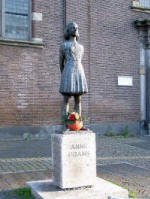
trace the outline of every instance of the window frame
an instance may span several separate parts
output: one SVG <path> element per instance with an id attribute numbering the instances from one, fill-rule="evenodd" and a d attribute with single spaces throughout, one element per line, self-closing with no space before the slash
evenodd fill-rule
<path id="1" fill-rule="evenodd" d="M 6 39 L 20 41 L 31 41 L 32 37 L 32 17 L 31 19 L 32 13 L 32 0 L 28 0 L 29 4 L 28 5 L 28 25 L 29 29 L 28 34 L 28 39 L 22 39 L 14 38 L 10 38 L 6 37 L 5 32 L 5 0 L 1 0 L 0 5 L 0 13 L 1 17 L 0 18 L 1 18 L 0 25 L 0 39 Z"/>
<path id="2" fill-rule="evenodd" d="M 150 8 L 141 6 L 140 4 L 140 0 L 133 0 L 132 3 L 131 9 L 134 11 L 136 11 L 146 13 L 150 13 Z"/>
<path id="3" fill-rule="evenodd" d="M 139 0 L 139 6 L 144 9 L 150 9 L 150 5 L 149 7 L 147 6 L 142 6 L 142 2 L 141 1 L 143 0 Z M 145 4 L 146 4 L 146 3 L 145 2 Z"/>

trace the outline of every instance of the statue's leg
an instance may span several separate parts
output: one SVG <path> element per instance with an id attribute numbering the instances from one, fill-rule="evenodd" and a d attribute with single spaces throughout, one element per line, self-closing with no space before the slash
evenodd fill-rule
<path id="1" fill-rule="evenodd" d="M 62 111 L 62 115 L 66 115 L 69 111 L 69 100 L 71 96 L 69 95 L 64 95 L 64 102 Z"/>
<path id="2" fill-rule="evenodd" d="M 75 105 L 74 108 L 81 116 L 81 95 L 75 95 L 74 97 L 75 101 Z"/>

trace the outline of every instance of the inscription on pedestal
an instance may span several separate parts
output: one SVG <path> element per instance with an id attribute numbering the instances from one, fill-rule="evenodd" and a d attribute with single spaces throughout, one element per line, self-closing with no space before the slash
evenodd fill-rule
<path id="1" fill-rule="evenodd" d="M 62 188 L 71 188 L 85 186 L 89 186 L 93 185 L 96 178 L 96 152 L 95 139 L 95 135 L 96 134 L 91 131 L 81 131 L 77 132 L 61 134 L 56 134 L 52 135 L 52 152 L 53 174 L 53 178 L 54 184 Z"/>
<path id="2" fill-rule="evenodd" d="M 87 144 L 72 144 L 71 148 L 68 154 L 69 157 L 73 157 L 84 156 L 89 156 L 90 154 L 89 149 L 88 151 L 87 147 L 88 149 Z"/>

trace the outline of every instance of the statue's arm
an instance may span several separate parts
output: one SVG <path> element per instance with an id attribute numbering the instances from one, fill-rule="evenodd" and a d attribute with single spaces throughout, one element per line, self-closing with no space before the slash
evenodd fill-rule
<path id="1" fill-rule="evenodd" d="M 64 56 L 64 52 L 63 43 L 60 47 L 59 58 L 60 70 L 62 74 L 64 67 L 64 63 L 65 57 Z"/>

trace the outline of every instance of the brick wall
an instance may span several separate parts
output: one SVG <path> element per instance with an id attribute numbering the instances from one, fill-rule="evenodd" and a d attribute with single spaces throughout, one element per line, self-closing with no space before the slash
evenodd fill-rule
<path id="1" fill-rule="evenodd" d="M 58 91 L 59 87 L 60 78 L 60 74 L 58 62 L 59 52 L 59 46 L 63 39 L 63 29 L 64 23 L 63 2 L 59 0 L 51 1 L 46 1 L 34 0 L 35 4 L 33 7 L 33 12 L 38 12 L 43 14 L 43 21 L 33 22 L 35 23 L 34 30 L 35 37 L 42 38 L 45 45 L 43 49 L 34 48 L 26 47 L 20 47 L 1 45 L 0 48 L 0 108 L 0 126 L 12 126 L 37 125 L 56 124 L 61 122 L 60 114 L 60 107 L 62 102 L 62 98 Z"/>
<path id="2" fill-rule="evenodd" d="M 121 121 L 135 121 L 140 120 L 140 93 L 139 70 L 139 49 L 138 34 L 137 30 L 133 27 L 133 21 L 141 15 L 141 13 L 136 13 L 129 7 L 131 6 L 130 1 L 117 0 L 109 1 L 91 1 L 91 67 L 91 77 L 92 81 L 91 88 L 92 95 L 91 100 L 91 105 L 90 109 L 92 121 L 108 122 L 110 121 L 114 122 Z M 133 76 L 133 87 L 121 87 L 117 86 L 117 79 L 118 75 L 127 75 Z"/>
<path id="3" fill-rule="evenodd" d="M 83 115 L 89 116 L 89 123 L 118 122 L 129 122 L 140 120 L 140 93 L 139 70 L 139 49 L 138 32 L 133 25 L 133 21 L 136 19 L 149 17 L 150 14 L 135 11 L 131 9 L 132 0 L 115 0 L 111 1 L 106 0 L 102 1 L 94 0 L 66 0 L 66 22 L 74 21 L 79 24 L 80 42 L 85 46 L 85 54 L 83 62 L 88 83 L 89 93 L 83 96 Z M 43 20 L 37 22 L 33 21 L 33 29 L 34 37 L 38 38 L 42 38 L 45 45 L 43 49 L 0 45 L 0 122 L 0 126 L 52 125 L 61 124 L 61 106 L 64 98 L 59 93 L 60 78 L 59 63 L 59 48 L 60 44 L 63 40 L 64 16 L 64 0 L 52 0 L 46 1 L 34 0 L 33 5 L 33 11 L 38 12 L 43 14 Z M 133 76 L 133 87 L 117 87 L 117 75 L 129 75 Z M 73 106 L 73 99 L 71 103 Z"/>
<path id="4" fill-rule="evenodd" d="M 88 111 L 90 119 L 90 123 L 116 122 L 121 121 L 131 122 L 140 120 L 140 86 L 139 65 L 140 65 L 138 32 L 133 25 L 134 20 L 141 18 L 146 18 L 150 16 L 150 14 L 135 11 L 131 9 L 132 1 L 117 0 L 109 1 L 81 1 L 71 1 L 67 0 L 67 21 L 77 21 L 81 27 L 81 41 L 84 45 L 86 49 L 86 56 L 84 60 L 85 69 L 88 77 L 89 82 L 88 107 Z M 119 87 L 117 84 L 117 77 L 120 75 L 129 76 L 133 76 L 133 87 Z"/>

